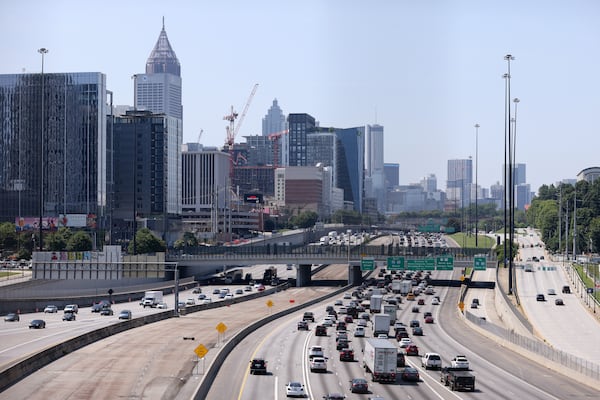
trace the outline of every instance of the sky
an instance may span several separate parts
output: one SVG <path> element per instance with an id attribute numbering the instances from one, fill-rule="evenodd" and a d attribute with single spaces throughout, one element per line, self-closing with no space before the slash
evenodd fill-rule
<path id="1" fill-rule="evenodd" d="M 133 74 L 144 73 L 146 61 L 158 38 L 164 16 L 167 35 L 182 67 L 184 143 L 200 140 L 206 146 L 222 146 L 225 141 L 227 121 L 222 120 L 232 107 L 241 113 L 256 82 L 259 86 L 235 141 L 243 141 L 243 136 L 261 134 L 263 118 L 276 97 L 284 113 L 309 113 L 322 125 L 344 128 L 376 123 L 385 126 L 385 163 L 400 163 L 400 184 L 418 183 L 425 175 L 436 174 L 439 189 L 446 189 L 447 160 L 473 158 L 479 185 L 485 187 L 501 182 L 505 140 L 506 54 L 512 54 L 510 98 L 518 98 L 515 162 L 527 164 L 527 180 L 532 190 L 565 179 L 574 179 L 583 168 L 598 166 L 600 93 L 600 2 L 595 0 L 487 0 L 371 0 L 307 0 L 297 1 L 245 0 L 114 1 L 90 2 L 59 0 L 0 1 L 0 74 L 39 73 L 41 69 L 40 47 L 50 49 L 44 60 L 44 72 L 101 72 L 107 75 L 107 88 L 113 92 L 115 104 L 133 105 Z"/>

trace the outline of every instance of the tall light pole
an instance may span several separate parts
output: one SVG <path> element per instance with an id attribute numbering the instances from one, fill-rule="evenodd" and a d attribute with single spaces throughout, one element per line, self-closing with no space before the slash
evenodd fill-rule
<path id="1" fill-rule="evenodd" d="M 513 123 L 512 128 L 513 129 L 512 136 L 512 148 L 511 152 L 512 166 L 512 171 L 511 173 L 514 180 L 514 171 L 516 164 L 516 143 L 517 121 L 517 113 L 518 103 L 521 101 L 517 98 L 513 98 L 514 106 L 514 116 L 512 119 Z M 511 185 L 512 192 L 511 203 L 512 201 L 511 214 L 511 225 L 514 231 L 515 206 L 516 206 L 515 198 L 516 196 L 514 188 L 516 182 L 512 182 L 512 187 Z M 511 233 L 514 235 L 514 232 Z"/>
<path id="2" fill-rule="evenodd" d="M 39 158 L 40 162 L 40 176 L 39 183 L 40 181 L 39 194 L 40 207 L 39 224 L 39 252 L 43 251 L 43 241 L 42 230 L 44 206 L 44 193 L 43 188 L 44 184 L 44 180 L 43 176 L 45 168 L 44 163 L 44 149 L 45 123 L 44 94 L 45 90 L 44 73 L 44 56 L 48 53 L 48 49 L 44 48 L 40 48 L 37 52 L 41 54 L 41 121 L 40 144 L 40 154 Z"/>
<path id="3" fill-rule="evenodd" d="M 476 135 L 476 149 L 475 164 L 476 162 L 475 169 L 475 237 L 476 249 L 478 246 L 478 130 L 480 126 L 477 122 L 474 126 Z"/>
<path id="4" fill-rule="evenodd" d="M 506 79 L 505 94 L 505 176 L 504 198 L 505 202 L 504 217 L 505 221 L 504 248 L 504 253 L 505 259 L 508 258 L 509 265 L 509 271 L 508 294 L 513 294 L 513 271 L 512 248 L 513 232 L 512 219 L 507 219 L 507 211 L 512 209 L 512 166 L 510 158 L 511 140 L 511 130 L 510 123 L 511 119 L 510 104 L 510 100 L 511 96 L 510 91 L 510 81 L 511 77 L 510 68 L 510 62 L 515 59 L 511 54 L 505 54 L 504 59 L 507 63 L 507 73 L 503 76 Z M 509 234 L 509 239 L 508 257 L 506 255 L 506 244 L 507 236 L 506 234 L 507 224 L 508 222 Z M 506 203 L 508 198 L 509 202 L 508 209 Z M 507 149 L 509 153 L 507 158 Z M 507 183 L 509 187 L 507 189 Z"/>

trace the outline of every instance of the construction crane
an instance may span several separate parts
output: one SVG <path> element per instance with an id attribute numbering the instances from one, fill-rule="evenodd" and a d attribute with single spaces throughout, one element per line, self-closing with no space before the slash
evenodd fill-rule
<path id="1" fill-rule="evenodd" d="M 273 164 L 274 168 L 278 168 L 279 158 L 279 143 L 282 136 L 288 134 L 289 130 L 283 130 L 283 131 L 272 133 L 268 135 L 268 140 L 272 141 L 273 143 Z"/>
<path id="2" fill-rule="evenodd" d="M 201 143 L 200 140 L 202 136 L 203 132 L 203 129 L 201 129 L 198 135 L 197 139 L 197 143 Z"/>
<path id="3" fill-rule="evenodd" d="M 230 155 L 230 178 L 233 178 L 234 174 L 234 157 L 233 150 L 234 146 L 235 138 L 242 124 L 251 102 L 255 94 L 259 84 L 255 84 L 247 101 L 237 124 L 236 126 L 235 121 L 238 117 L 238 114 L 231 105 L 231 113 L 223 117 L 223 119 L 229 121 L 229 126 L 226 127 L 226 133 L 227 133 L 225 146 Z"/>

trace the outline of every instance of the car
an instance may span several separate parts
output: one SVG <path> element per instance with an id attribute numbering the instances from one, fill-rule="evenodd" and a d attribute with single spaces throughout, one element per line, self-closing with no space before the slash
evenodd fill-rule
<path id="1" fill-rule="evenodd" d="M 64 307 L 64 313 L 70 312 L 73 313 L 78 313 L 78 305 L 76 304 L 69 304 Z"/>
<path id="2" fill-rule="evenodd" d="M 44 320 L 39 319 L 35 319 L 31 321 L 29 325 L 29 329 L 44 329 L 46 326 L 46 324 Z"/>
<path id="3" fill-rule="evenodd" d="M 419 307 L 415 306 L 413 307 L 412 308 L 412 312 L 414 313 L 418 313 L 420 312 Z"/>
<path id="4" fill-rule="evenodd" d="M 468 369 L 470 365 L 470 364 L 466 356 L 462 355 L 458 355 L 452 359 L 451 362 L 451 367 L 456 368 L 464 368 Z"/>
<path id="5" fill-rule="evenodd" d="M 409 335 L 407 331 L 405 330 L 400 330 L 396 332 L 396 336 L 395 337 L 397 341 L 399 341 L 404 338 L 409 338 Z"/>
<path id="6" fill-rule="evenodd" d="M 286 385 L 286 396 L 289 397 L 304 397 L 305 395 L 304 385 L 300 382 L 292 381 L 293 382 L 288 382 Z"/>
<path id="7" fill-rule="evenodd" d="M 345 293 L 343 297 L 345 299 L 350 299 L 352 298 L 350 293 Z"/>
<path id="8" fill-rule="evenodd" d="M 476 309 L 478 308 L 478 304 L 474 302 L 472 302 L 470 306 L 471 309 Z"/>
<path id="9" fill-rule="evenodd" d="M 325 395 L 324 394 L 323 399 L 328 400 L 343 400 L 347 397 L 346 396 L 340 393 L 329 393 Z"/>
<path id="10" fill-rule="evenodd" d="M 480 302 L 478 298 L 473 298 L 472 301 L 472 303 L 474 303 L 478 305 L 480 305 Z"/>
<path id="11" fill-rule="evenodd" d="M 556 300 L 555 298 L 555 305 L 559 305 L 560 306 L 564 305 L 564 303 L 562 299 L 561 298 L 557 298 Z"/>
<path id="12" fill-rule="evenodd" d="M 58 307 L 54 305 L 47 305 L 44 310 L 44 313 L 57 313 L 58 311 Z"/>
<path id="13" fill-rule="evenodd" d="M 556 295 L 556 293 L 555 289 L 548 289 L 547 294 L 550 295 Z"/>
<path id="14" fill-rule="evenodd" d="M 195 305 L 196 303 L 195 304 L 195 299 L 191 298 L 188 298 L 185 303 L 187 304 L 185 305 Z"/>
<path id="15" fill-rule="evenodd" d="M 425 318 L 429 316 L 432 316 L 432 312 L 428 311 L 427 311 L 423 313 L 423 317 Z"/>
<path id="16" fill-rule="evenodd" d="M 368 393 L 368 385 L 367 381 L 363 378 L 355 378 L 350 381 L 350 386 L 349 390 L 353 393 Z"/>
<path id="17" fill-rule="evenodd" d="M 232 293 L 227 293 L 224 298 L 227 299 L 232 299 L 234 298 L 234 294 Z"/>
<path id="18" fill-rule="evenodd" d="M 409 338 L 401 338 L 399 342 L 400 349 L 401 348 L 405 348 L 410 345 L 412 344 L 412 340 Z"/>
<path id="19" fill-rule="evenodd" d="M 104 307 L 100 312 L 100 315 L 105 316 L 112 316 L 114 313 L 112 309 L 108 307 Z"/>
<path id="20" fill-rule="evenodd" d="M 255 358 L 250 361 L 250 374 L 267 374 L 267 361 L 261 358 Z"/>
<path id="21" fill-rule="evenodd" d="M 62 318 L 63 321 L 75 321 L 76 319 L 76 314 L 72 312 L 67 312 L 66 314 L 65 312 Z"/>
<path id="22" fill-rule="evenodd" d="M 348 348 L 349 346 L 350 341 L 346 339 L 339 339 L 336 343 L 336 350 L 341 350 L 345 348 Z"/>
<path id="23" fill-rule="evenodd" d="M 359 319 L 356 324 L 358 325 L 356 326 L 362 327 L 363 327 L 363 328 L 368 326 L 368 321 L 363 319 Z"/>
<path id="24" fill-rule="evenodd" d="M 337 331 L 344 330 L 344 332 L 347 328 L 347 326 L 345 322 L 343 321 L 339 321 L 336 325 L 336 329 Z"/>
<path id="25" fill-rule="evenodd" d="M 129 310 L 121 310 L 119 314 L 118 319 L 130 320 L 132 317 L 132 312 Z"/>
<path id="26" fill-rule="evenodd" d="M 207 297 L 206 294 L 200 293 L 197 298 L 198 300 L 202 300 L 206 298 Z"/>
<path id="27" fill-rule="evenodd" d="M 336 331 L 336 342 L 340 340 L 348 340 L 348 332 L 346 331 Z"/>
<path id="28" fill-rule="evenodd" d="M 387 334 L 378 334 L 377 337 L 379 339 L 387 339 L 389 338 Z"/>
<path id="29" fill-rule="evenodd" d="M 537 294 L 536 299 L 536 301 L 539 301 L 544 302 L 545 300 L 545 296 L 542 294 Z"/>
<path id="30" fill-rule="evenodd" d="M 420 378 L 418 370 L 412 367 L 408 366 L 409 367 L 404 367 L 400 374 L 402 379 L 402 380 L 412 382 L 417 382 L 421 379 Z"/>
<path id="31" fill-rule="evenodd" d="M 199 287 L 195 287 L 192 291 L 193 295 L 194 294 L 202 293 L 202 289 Z"/>
<path id="32" fill-rule="evenodd" d="M 100 312 L 105 308 L 110 308 L 110 302 L 107 300 L 101 300 L 100 302 L 93 304 L 91 308 L 91 312 Z"/>
<path id="33" fill-rule="evenodd" d="M 313 358 L 314 357 L 324 357 L 324 352 L 322 347 L 320 346 L 312 346 L 309 348 L 308 355 L 309 359 Z"/>
<path id="34" fill-rule="evenodd" d="M 427 352 L 422 356 L 421 361 L 421 366 L 427 369 L 431 368 L 432 369 L 437 369 L 442 367 L 442 363 L 441 356 L 437 353 L 431 352 Z"/>
<path id="35" fill-rule="evenodd" d="M 416 327 L 420 326 L 420 324 L 418 320 L 411 320 L 409 325 L 412 329 L 412 327 Z"/>
<path id="36" fill-rule="evenodd" d="M 405 349 L 406 355 L 411 356 L 419 356 L 419 351 L 418 346 L 414 344 L 411 344 L 405 347 Z"/>
<path id="37" fill-rule="evenodd" d="M 265 286 L 261 284 L 257 287 L 257 291 L 261 292 L 266 290 Z"/>
<path id="38" fill-rule="evenodd" d="M 239 289 L 236 289 L 234 293 L 236 294 L 234 295 L 242 295 L 244 293 L 242 289 L 241 288 L 237 288 Z"/>
<path id="39" fill-rule="evenodd" d="M 309 328 L 308 323 L 305 321 L 299 321 L 297 324 L 297 330 L 308 330 Z"/>
<path id="40" fill-rule="evenodd" d="M 562 293 L 570 294 L 571 293 L 570 286 L 566 285 L 562 287 Z"/>
<path id="41" fill-rule="evenodd" d="M 412 334 L 416 336 L 423 336 L 423 329 L 420 327 L 414 327 L 412 331 Z"/>
<path id="42" fill-rule="evenodd" d="M 370 321 L 370 314 L 365 312 L 366 313 L 361 313 L 359 316 L 359 318 L 367 321 Z"/>
<path id="43" fill-rule="evenodd" d="M 328 327 L 332 327 L 333 325 L 333 320 L 328 318 L 325 318 L 322 322 L 322 326 Z"/>
<path id="44" fill-rule="evenodd" d="M 201 299 L 201 304 L 208 304 L 212 303 L 212 298 L 208 297 L 207 297 L 202 300 Z"/>
<path id="45" fill-rule="evenodd" d="M 406 365 L 405 354 L 399 351 L 397 353 L 397 368 L 399 367 L 403 367 Z"/>
<path id="46" fill-rule="evenodd" d="M 217 294 L 217 295 L 221 293 L 220 289 L 216 288 L 217 289 L 213 289 L 212 294 Z"/>
<path id="47" fill-rule="evenodd" d="M 353 349 L 349 348 L 344 348 L 340 350 L 339 356 L 339 360 L 342 361 L 354 361 L 354 353 Z"/>
<path id="48" fill-rule="evenodd" d="M 179 301 L 178 304 L 178 308 L 180 309 L 184 309 L 186 306 L 185 302 Z"/>
<path id="49" fill-rule="evenodd" d="M 168 307 L 166 303 L 164 302 L 162 302 L 157 305 L 158 310 L 159 309 L 167 309 Z"/>
<path id="50" fill-rule="evenodd" d="M 313 322 L 315 321 L 314 314 L 313 312 L 304 312 L 302 320 L 305 321 L 309 322 Z"/>
<path id="51" fill-rule="evenodd" d="M 424 323 L 430 324 L 434 323 L 434 320 L 433 316 L 429 316 L 427 317 L 426 317 L 424 321 L 426 322 Z"/>
<path id="52" fill-rule="evenodd" d="M 323 357 L 315 356 L 317 357 L 312 357 L 309 362 L 310 371 L 312 372 L 317 371 L 326 372 L 327 370 L 326 363 L 326 359 Z"/>
<path id="53" fill-rule="evenodd" d="M 425 305 L 425 300 L 421 298 L 420 298 L 417 303 L 419 305 Z"/>
<path id="54" fill-rule="evenodd" d="M 327 330 L 326 326 L 322 325 L 317 325 L 315 328 L 315 336 L 327 336 Z"/>
<path id="55" fill-rule="evenodd" d="M 406 297 L 407 300 L 410 301 L 414 301 L 415 299 L 415 295 L 412 293 L 408 293 Z"/>
<path id="56" fill-rule="evenodd" d="M 347 315 L 344 317 L 344 321 L 347 325 L 349 323 L 353 323 L 353 317 L 349 315 Z"/>
<path id="57" fill-rule="evenodd" d="M 435 298 L 434 297 L 431 301 L 431 304 L 434 305 L 439 305 L 440 303 L 439 299 Z"/>
<path id="58" fill-rule="evenodd" d="M 15 313 L 9 313 L 4 317 L 4 321 L 9 322 L 18 322 L 20 319 L 19 314 Z"/>
<path id="59" fill-rule="evenodd" d="M 357 326 L 354 331 L 354 337 L 365 337 L 365 330 L 363 326 Z"/>
<path id="60" fill-rule="evenodd" d="M 253 290 L 251 286 L 245 286 L 244 289 L 245 292 L 251 292 Z"/>

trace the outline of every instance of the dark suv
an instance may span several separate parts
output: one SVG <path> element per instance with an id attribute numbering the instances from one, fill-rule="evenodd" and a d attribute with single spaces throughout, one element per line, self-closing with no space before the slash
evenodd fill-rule
<path id="1" fill-rule="evenodd" d="M 267 363 L 264 359 L 256 358 L 250 361 L 250 374 L 266 374 L 267 372 Z"/>
<path id="2" fill-rule="evenodd" d="M 315 315 L 311 312 L 305 312 L 303 316 L 303 321 L 308 321 L 313 322 L 315 321 L 314 316 Z"/>
<path id="3" fill-rule="evenodd" d="M 323 325 L 317 325 L 315 329 L 315 335 L 318 336 L 327 336 L 327 328 Z"/>
<path id="4" fill-rule="evenodd" d="M 354 361 L 354 352 L 352 349 L 348 348 L 341 349 L 339 357 L 340 361 Z"/>

